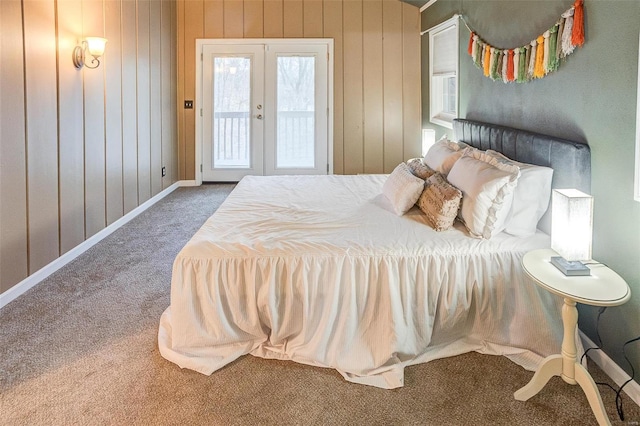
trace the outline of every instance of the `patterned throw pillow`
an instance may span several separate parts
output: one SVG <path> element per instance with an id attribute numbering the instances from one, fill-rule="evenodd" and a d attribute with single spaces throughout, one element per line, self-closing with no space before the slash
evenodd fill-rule
<path id="1" fill-rule="evenodd" d="M 439 173 L 435 173 L 426 180 L 426 187 L 418 201 L 419 208 L 425 213 L 428 224 L 436 231 L 442 231 L 451 228 L 457 215 L 462 197 L 462 192 L 449 183 L 443 175 Z"/>
<path id="2" fill-rule="evenodd" d="M 431 176 L 436 172 L 425 164 L 423 163 L 422 158 L 413 158 L 406 162 L 410 169 L 413 174 L 418 177 L 425 180 Z"/>
<path id="3" fill-rule="evenodd" d="M 425 181 L 413 175 L 406 163 L 400 163 L 388 177 L 383 186 L 383 194 L 390 200 L 396 214 L 400 216 L 404 215 L 408 210 L 412 208 L 417 201 L 423 191 L 424 187 Z"/>

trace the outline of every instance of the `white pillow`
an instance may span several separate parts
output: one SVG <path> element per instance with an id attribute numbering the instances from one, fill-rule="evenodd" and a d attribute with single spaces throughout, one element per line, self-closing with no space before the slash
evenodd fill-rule
<path id="1" fill-rule="evenodd" d="M 416 203 L 423 191 L 425 182 L 421 178 L 414 176 L 406 163 L 400 163 L 388 177 L 383 186 L 383 193 L 391 202 L 397 215 L 402 216 Z"/>
<path id="2" fill-rule="evenodd" d="M 464 148 L 468 146 L 467 144 L 450 141 L 444 136 L 429 149 L 424 158 L 424 163 L 432 169 L 446 176 L 447 176 L 455 162 L 463 155 Z"/>
<path id="3" fill-rule="evenodd" d="M 511 164 L 519 167 L 521 173 L 515 191 L 511 211 L 506 223 L 505 232 L 515 236 L 524 237 L 530 236 L 535 234 L 538 222 L 547 210 L 549 205 L 551 194 L 551 188 L 553 173 L 553 169 L 547 167 L 517 162 L 506 157 L 502 154 L 495 151 L 489 150 L 486 152 L 506 164 Z"/>
<path id="4" fill-rule="evenodd" d="M 504 230 L 513 199 L 513 195 L 520 173 L 519 167 L 513 165 L 505 164 L 483 151 L 477 150 L 465 150 L 464 154 L 453 166 L 448 177 L 449 182 L 462 191 L 463 197 L 459 217 L 473 236 L 488 239 Z"/>

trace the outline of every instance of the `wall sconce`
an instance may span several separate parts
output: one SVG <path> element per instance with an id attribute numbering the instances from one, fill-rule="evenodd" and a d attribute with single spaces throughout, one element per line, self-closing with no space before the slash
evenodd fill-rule
<path id="1" fill-rule="evenodd" d="M 576 189 L 554 189 L 552 195 L 552 216 L 551 239 L 551 248 L 561 256 L 551 257 L 551 263 L 568 276 L 575 276 L 590 275 L 590 269 L 579 261 L 591 259 L 592 239 L 593 197 Z"/>
<path id="2" fill-rule="evenodd" d="M 99 58 L 104 54 L 107 39 L 98 37 L 87 37 L 82 41 L 81 45 L 75 47 L 73 53 L 73 62 L 76 68 L 80 69 L 84 66 L 92 69 L 97 68 L 100 64 Z M 90 63 L 94 66 L 91 66 L 85 62 L 86 51 L 93 57 Z"/>

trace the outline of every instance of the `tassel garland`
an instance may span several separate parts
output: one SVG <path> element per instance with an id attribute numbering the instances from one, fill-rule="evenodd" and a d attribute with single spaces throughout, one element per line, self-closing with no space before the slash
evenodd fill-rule
<path id="1" fill-rule="evenodd" d="M 514 68 L 516 68 L 517 67 L 516 62 L 517 56 L 514 55 L 514 50 L 505 50 L 506 53 L 508 58 L 507 60 L 506 77 L 505 82 L 511 82 L 515 80 L 514 73 Z"/>
<path id="2" fill-rule="evenodd" d="M 502 79 L 504 83 L 508 83 L 508 70 L 509 54 L 509 50 L 505 50 L 501 53 L 502 57 L 502 67 L 501 71 Z"/>
<path id="3" fill-rule="evenodd" d="M 565 20 L 562 16 L 558 24 L 557 40 L 556 57 L 559 59 L 563 57 L 562 52 L 562 35 L 564 31 L 564 28 Z"/>
<path id="4" fill-rule="evenodd" d="M 573 20 L 573 9 L 570 9 L 562 15 L 565 19 L 565 23 L 563 32 L 562 37 L 562 57 L 566 57 L 568 55 L 572 53 L 575 47 L 571 41 L 572 36 Z"/>
<path id="5" fill-rule="evenodd" d="M 550 31 L 549 43 L 548 66 L 547 65 L 548 72 L 557 71 L 559 62 L 557 55 L 557 34 L 559 25 L 555 25 Z"/>
<path id="6" fill-rule="evenodd" d="M 484 75 L 487 77 L 491 76 L 490 75 L 490 62 L 491 54 L 490 49 L 492 48 L 488 45 L 485 45 L 485 47 L 483 51 L 483 55 Z"/>
<path id="7" fill-rule="evenodd" d="M 547 74 L 549 71 L 548 64 L 549 66 L 549 42 L 550 32 L 548 29 L 543 35 L 544 39 L 543 58 L 543 64 L 542 62 L 543 70 L 543 74 L 541 77 Z"/>
<path id="8" fill-rule="evenodd" d="M 517 82 L 521 83 L 526 82 L 526 63 L 527 63 L 526 59 L 528 55 L 528 49 L 524 47 L 520 47 L 522 48 L 519 48 L 519 60 L 518 75 Z"/>
<path id="9" fill-rule="evenodd" d="M 496 64 L 495 57 L 495 48 L 489 48 L 490 53 L 489 54 L 489 73 L 488 77 L 494 79 L 495 71 L 495 62 Z"/>
<path id="10" fill-rule="evenodd" d="M 534 76 L 536 60 L 537 48 L 537 40 L 534 40 L 531 42 L 530 55 L 528 63 L 527 77 L 530 79 Z"/>
<path id="11" fill-rule="evenodd" d="M 474 36 L 476 49 L 475 56 L 475 65 L 480 68 L 482 63 L 482 53 L 484 48 L 483 47 L 482 43 L 477 35 Z"/>
<path id="12" fill-rule="evenodd" d="M 577 0 L 574 4 L 574 19 L 572 33 L 572 37 L 571 41 L 574 46 L 582 46 L 584 43 L 584 31 L 583 0 Z"/>
<path id="13" fill-rule="evenodd" d="M 470 33 L 467 51 L 475 65 L 482 70 L 484 75 L 495 81 L 499 80 L 505 83 L 515 82 L 522 83 L 542 78 L 550 73 L 558 70 L 562 59 L 574 52 L 575 48 L 583 46 L 585 41 L 584 24 L 584 0 L 575 0 L 573 6 L 562 14 L 555 25 L 524 46 L 510 49 L 503 49 L 492 46 L 482 40 L 479 35 L 470 29 Z"/>
<path id="14" fill-rule="evenodd" d="M 493 57 L 494 56 L 495 57 L 493 66 L 492 67 L 492 73 L 491 77 L 494 81 L 495 80 L 501 79 L 500 75 L 501 67 L 501 53 L 502 51 L 498 49 L 495 49 Z"/>
<path id="15" fill-rule="evenodd" d="M 534 68 L 534 72 L 533 76 L 536 78 L 540 78 L 544 77 L 544 51 L 545 47 L 544 42 L 544 36 L 539 36 L 537 40 L 537 47 L 535 63 Z"/>
<path id="16" fill-rule="evenodd" d="M 474 33 L 470 33 L 472 34 L 471 40 L 470 38 L 471 50 L 469 53 L 472 57 L 475 63 L 476 59 L 477 53 L 477 37 Z"/>

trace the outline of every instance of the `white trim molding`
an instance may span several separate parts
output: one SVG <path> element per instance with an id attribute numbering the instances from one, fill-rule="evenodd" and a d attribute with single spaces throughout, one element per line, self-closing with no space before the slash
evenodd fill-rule
<path id="1" fill-rule="evenodd" d="M 327 78 L 326 111 L 326 137 L 327 143 L 326 152 L 327 174 L 333 174 L 334 169 L 333 158 L 333 131 L 334 101 L 333 97 L 334 73 L 334 40 L 330 38 L 251 38 L 237 39 L 199 38 L 196 41 L 195 68 L 195 101 L 194 108 L 196 112 L 195 117 L 195 185 L 201 185 L 204 181 L 202 169 L 204 153 L 205 123 L 202 114 L 206 114 L 204 91 L 206 86 L 204 79 L 207 75 L 205 47 L 214 47 L 249 45 L 259 45 L 264 47 L 265 51 L 275 51 L 278 47 L 303 46 L 324 46 L 327 50 L 327 68 L 326 72 Z M 264 157 L 261 153 L 262 168 L 260 174 L 267 173 Z M 320 162 L 317 167 L 324 170 L 325 165 Z M 230 178 L 230 182 L 238 179 Z M 321 114 L 322 110 L 316 111 Z M 309 49 L 309 53 L 314 51 Z M 264 56 L 266 62 L 267 55 Z M 243 171 L 246 169 L 237 169 Z"/>
<path id="2" fill-rule="evenodd" d="M 619 387 L 631 377 L 608 356 L 601 350 L 590 350 L 587 355 L 607 374 Z M 623 390 L 631 399 L 636 405 L 640 406 L 640 385 L 634 379 L 623 388 Z M 596 348 L 597 346 L 592 340 L 581 331 L 578 332 L 585 348 Z"/>
<path id="3" fill-rule="evenodd" d="M 80 244 L 24 279 L 0 295 L 0 310 L 8 304 L 41 282 L 46 278 L 64 266 L 72 261 L 102 240 L 127 223 L 178 188 L 182 186 L 195 186 L 189 181 L 178 181 L 173 184 L 116 221 Z"/>
<path id="4" fill-rule="evenodd" d="M 636 136 L 635 159 L 634 193 L 634 199 L 640 203 L 640 34 L 639 36 L 639 50 L 638 67 L 637 69 L 638 73 L 637 96 L 636 119 Z"/>
<path id="5" fill-rule="evenodd" d="M 455 21 L 453 20 L 458 19 L 463 15 L 457 14 L 453 14 L 451 17 L 446 20 L 435 25 L 427 29 L 420 32 L 421 36 L 432 31 L 442 29 L 440 28 L 446 27 L 449 23 Z"/>
<path id="6" fill-rule="evenodd" d="M 421 13 L 436 2 L 438 0 L 430 0 L 426 3 L 421 7 L 420 6 L 420 11 Z"/>

